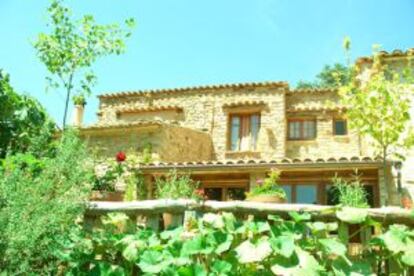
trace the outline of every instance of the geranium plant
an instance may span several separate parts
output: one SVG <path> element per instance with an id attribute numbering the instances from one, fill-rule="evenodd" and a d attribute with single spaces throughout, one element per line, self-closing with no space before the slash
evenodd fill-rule
<path id="1" fill-rule="evenodd" d="M 272 170 L 269 175 L 269 176 L 264 179 L 263 183 L 257 183 L 257 184 L 251 191 L 247 193 L 247 197 L 250 198 L 263 195 L 270 196 L 276 196 L 282 199 L 286 199 L 286 194 L 284 190 L 279 185 L 277 182 L 279 178 L 280 174 L 280 172 L 276 170 Z"/>

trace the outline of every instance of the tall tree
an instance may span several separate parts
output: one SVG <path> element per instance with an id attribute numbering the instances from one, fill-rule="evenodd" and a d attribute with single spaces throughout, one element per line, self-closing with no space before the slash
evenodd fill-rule
<path id="1" fill-rule="evenodd" d="M 92 15 L 85 15 L 79 20 L 73 19 L 71 10 L 63 4 L 63 0 L 52 0 L 50 5 L 48 11 L 50 17 L 47 25 L 51 31 L 48 34 L 44 33 L 40 33 L 35 41 L 34 46 L 41 61 L 45 64 L 50 74 L 47 78 L 48 86 L 55 89 L 64 88 L 66 96 L 63 120 L 63 128 L 65 128 L 69 101 L 72 93 L 79 99 L 79 97 L 84 99 L 91 94 L 91 89 L 96 83 L 96 77 L 91 68 L 97 59 L 113 54 L 119 55 L 125 51 L 125 39 L 131 35 L 131 29 L 134 25 L 134 19 L 127 19 L 125 22 L 126 27 L 122 28 L 117 24 L 98 25 Z"/>
<path id="2" fill-rule="evenodd" d="M 350 76 L 348 67 L 340 63 L 336 63 L 332 65 L 325 65 L 321 71 L 316 77 L 316 80 L 311 82 L 307 81 L 299 81 L 296 87 L 297 89 L 306 88 L 330 88 L 337 87 L 342 85 L 346 85 L 350 80 Z"/>
<path id="3" fill-rule="evenodd" d="M 47 141 L 51 140 L 55 125 L 39 102 L 29 96 L 18 94 L 10 84 L 10 79 L 8 74 L 0 70 L 0 158 L 4 157 L 8 151 L 13 153 L 19 151 L 21 152 L 29 149 L 31 145 L 31 140 L 36 137 L 37 138 L 41 136 Z"/>
<path id="4" fill-rule="evenodd" d="M 387 159 L 391 157 L 398 158 L 404 158 L 404 154 L 410 147 L 414 145 L 414 134 L 411 124 L 410 112 L 411 100 L 413 96 L 412 75 L 409 64 L 407 62 L 404 69 L 398 68 L 392 68 L 386 65 L 377 50 L 374 50 L 373 59 L 373 63 L 371 67 L 362 71 L 360 66 L 356 65 L 351 68 L 352 81 L 347 84 L 340 87 L 339 91 L 342 103 L 348 107 L 347 114 L 349 121 L 351 127 L 357 130 L 360 134 L 370 138 L 378 153 L 382 157 L 383 163 L 383 169 L 385 185 L 389 186 L 389 178 L 387 172 Z M 348 51 L 350 46 L 348 42 L 347 49 Z"/>

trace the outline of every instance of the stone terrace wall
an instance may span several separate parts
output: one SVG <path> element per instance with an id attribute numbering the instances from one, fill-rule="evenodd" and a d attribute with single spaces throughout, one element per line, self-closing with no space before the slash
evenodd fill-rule
<path id="1" fill-rule="evenodd" d="M 99 155 L 111 158 L 115 156 L 117 152 L 122 151 L 129 153 L 140 154 L 150 143 L 152 150 L 152 157 L 154 161 L 177 162 L 182 162 L 191 160 L 196 161 L 203 161 L 211 159 L 212 149 L 212 143 L 209 135 L 199 131 L 172 125 L 164 125 L 160 126 L 156 126 L 137 128 L 102 130 L 81 134 L 84 138 L 89 146 L 95 148 Z"/>

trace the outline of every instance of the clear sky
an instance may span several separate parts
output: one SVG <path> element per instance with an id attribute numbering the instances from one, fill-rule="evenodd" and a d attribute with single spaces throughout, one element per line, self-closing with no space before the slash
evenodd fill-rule
<path id="1" fill-rule="evenodd" d="M 408 0 L 227 0 L 211 0 L 207 1 L 179 0 L 74 0 L 66 2 L 72 7 L 75 15 L 90 13 L 96 16 L 99 23 L 119 22 L 128 17 L 134 17 L 138 23 L 133 36 L 128 42 L 127 54 L 107 57 L 97 63 L 94 68 L 99 79 L 98 84 L 94 89 L 95 95 L 89 99 L 86 108 L 86 123 L 95 123 L 98 104 L 96 95 L 105 92 L 132 90 L 253 81 L 284 80 L 293 85 L 299 80 L 312 80 L 325 63 L 344 62 L 344 54 L 341 46 L 344 36 L 350 36 L 353 44 L 352 55 L 356 57 L 370 54 L 372 44 L 381 44 L 385 50 L 414 48 L 414 0 Z M 46 70 L 37 58 L 31 44 L 37 33 L 45 29 L 47 0 L 0 0 L 0 68 L 10 73 L 12 84 L 17 90 L 35 96 L 59 123 L 62 119 L 64 100 L 63 93 L 45 93 L 45 83 Z"/>

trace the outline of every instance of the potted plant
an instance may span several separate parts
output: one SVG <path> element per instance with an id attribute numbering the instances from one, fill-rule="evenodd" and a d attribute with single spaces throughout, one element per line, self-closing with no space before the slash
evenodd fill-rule
<path id="1" fill-rule="evenodd" d="M 75 107 L 73 121 L 75 126 L 81 126 L 81 125 L 83 121 L 84 112 L 84 108 L 86 104 L 86 100 L 84 96 L 82 95 L 75 95 L 72 99 L 74 103 Z"/>
<path id="2" fill-rule="evenodd" d="M 356 170 L 351 181 L 347 181 L 342 179 L 335 176 L 332 181 L 333 183 L 333 188 L 336 194 L 336 199 L 340 206 L 344 207 L 361 208 L 368 208 L 369 206 L 366 192 L 360 180 L 360 176 L 358 174 Z M 348 229 L 349 233 L 348 234 L 350 238 L 348 247 L 349 252 L 361 252 L 361 238 L 363 226 L 360 224 L 349 224 Z M 367 231 L 373 231 L 370 227 Z"/>
<path id="3" fill-rule="evenodd" d="M 123 201 L 123 192 L 118 190 L 117 189 L 117 183 L 123 178 L 125 169 L 122 163 L 126 160 L 126 155 L 122 152 L 118 152 L 116 155 L 116 164 L 101 163 L 95 166 L 95 170 L 93 178 L 93 184 L 92 191 L 91 200 L 100 201 Z"/>
<path id="4" fill-rule="evenodd" d="M 274 203 L 286 203 L 286 194 L 282 187 L 281 188 L 277 182 L 279 178 L 280 173 L 276 170 L 272 170 L 269 175 L 269 176 L 264 179 L 262 183 L 258 183 L 250 192 L 246 193 L 247 199 L 249 201 L 259 202 Z"/>
<path id="5" fill-rule="evenodd" d="M 185 174 L 179 175 L 176 170 L 171 170 L 167 175 L 163 177 L 159 177 L 155 179 L 155 183 L 157 191 L 157 198 L 164 199 L 193 199 L 198 198 L 197 190 L 199 183 L 191 179 L 189 175 Z M 164 229 L 177 223 L 173 221 L 173 215 L 170 213 L 163 213 Z M 181 224 L 183 220 L 182 216 L 177 218 L 179 218 L 180 222 L 177 222 Z"/>

